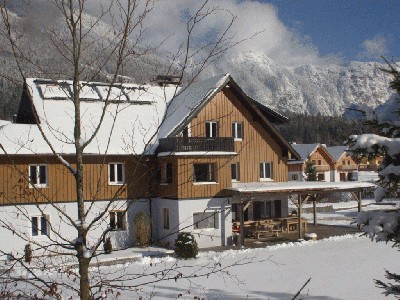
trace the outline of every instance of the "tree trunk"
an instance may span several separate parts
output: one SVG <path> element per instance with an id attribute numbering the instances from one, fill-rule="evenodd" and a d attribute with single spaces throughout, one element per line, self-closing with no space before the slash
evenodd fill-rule
<path id="1" fill-rule="evenodd" d="M 80 283 L 80 299 L 85 300 L 89 300 L 90 298 L 90 294 L 89 273 L 89 267 L 90 259 L 82 257 L 78 257 L 79 263 Z"/>

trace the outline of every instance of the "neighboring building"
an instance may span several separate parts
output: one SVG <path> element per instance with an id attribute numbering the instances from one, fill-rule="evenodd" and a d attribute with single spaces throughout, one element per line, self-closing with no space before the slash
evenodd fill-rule
<path id="1" fill-rule="evenodd" d="M 331 181 L 333 182 L 354 181 L 358 181 L 358 166 L 356 162 L 347 151 L 348 146 L 334 146 L 330 147 L 325 147 L 331 155 L 335 161 L 334 167 L 332 171 L 331 177 Z"/>
<path id="2" fill-rule="evenodd" d="M 153 242 L 172 247 L 178 231 L 189 231 L 195 234 L 200 247 L 226 245 L 232 242 L 232 218 L 236 208 L 231 206 L 231 187 L 238 183 L 255 182 L 262 184 L 270 182 L 284 182 L 288 180 L 288 155 L 300 159 L 296 152 L 277 131 L 273 124 L 288 121 L 285 117 L 255 102 L 244 93 L 228 74 L 196 82 L 185 88 L 163 84 L 159 86 L 141 86 L 130 84 L 117 84 L 111 87 L 100 83 L 82 83 L 81 100 L 81 116 L 83 135 L 82 145 L 88 141 L 105 109 L 104 119 L 95 139 L 84 149 L 85 174 L 84 183 L 85 198 L 91 210 L 87 217 L 87 222 L 107 210 L 96 227 L 98 233 L 109 227 L 115 248 L 131 246 L 135 243 L 133 217 L 141 211 L 151 214 Z M 12 224 L 10 231 L 0 227 L 3 251 L 22 250 L 26 242 L 14 233 L 21 232 L 24 239 L 32 241 L 58 239 L 55 227 L 71 241 L 75 238 L 73 226 L 64 213 L 76 216 L 75 183 L 73 176 L 61 163 L 74 167 L 74 110 L 71 98 L 71 82 L 34 79 L 26 79 L 16 122 L 0 126 L 0 142 L 2 146 L 0 157 L 1 190 L 0 195 L 0 219 L 3 225 Z M 288 216 L 287 198 L 281 197 L 249 205 L 246 212 L 248 218 Z M 104 99 L 109 92 L 111 101 L 105 106 Z M 59 159 L 55 153 L 62 153 L 63 160 Z M 46 134 L 49 144 L 44 139 L 42 134 Z M 98 236 L 95 230 L 92 237 Z"/>
<path id="3" fill-rule="evenodd" d="M 334 169 L 335 161 L 324 145 L 317 143 L 313 144 L 293 144 L 291 145 L 301 158 L 300 160 L 293 159 L 288 162 L 288 176 L 289 181 L 305 181 L 305 173 L 306 163 L 309 158 L 314 164 L 316 169 L 318 181 L 324 181 L 328 182 L 333 181 L 332 170 Z"/>

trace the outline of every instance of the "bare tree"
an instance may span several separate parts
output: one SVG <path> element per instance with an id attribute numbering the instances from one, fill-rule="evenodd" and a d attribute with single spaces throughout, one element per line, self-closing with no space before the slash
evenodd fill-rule
<path id="1" fill-rule="evenodd" d="M 60 59 L 66 63 L 57 70 L 49 70 L 37 63 L 33 54 L 29 52 L 29 43 L 34 42 L 27 28 L 18 23 L 18 19 L 8 10 L 9 1 L 3 0 L 0 9 L 2 19 L 1 34 L 9 43 L 3 47 L 13 54 L 18 72 L 24 81 L 33 74 L 41 74 L 62 86 L 58 79 L 68 79 L 70 83 L 63 88 L 65 95 L 73 104 L 71 115 L 73 122 L 73 135 L 68 135 L 34 112 L 35 123 L 43 140 L 51 151 L 52 157 L 47 159 L 57 163 L 64 172 L 68 172 L 73 177 L 75 192 L 76 215 L 66 212 L 55 199 L 34 186 L 33 191 L 19 188 L 21 197 L 36 199 L 34 203 L 44 218 L 45 212 L 41 204 L 45 204 L 53 208 L 58 214 L 61 221 L 67 224 L 75 230 L 75 238 L 71 239 L 62 232 L 58 224 L 49 222 L 52 237 L 49 242 L 32 241 L 11 223 L 4 220 L 0 221 L 1 226 L 11 231 L 36 247 L 33 251 L 42 250 L 51 256 L 56 255 L 51 267 L 57 269 L 56 265 L 63 266 L 60 270 L 61 276 L 40 276 L 41 270 L 48 268 L 48 257 L 37 258 L 35 268 L 23 256 L 2 252 L 12 256 L 13 262 L 1 276 L 3 281 L 4 295 L 11 297 L 17 295 L 22 282 L 26 283 L 26 294 L 33 295 L 51 296 L 61 298 L 65 288 L 78 294 L 81 299 L 92 299 L 109 290 L 132 290 L 144 284 L 183 277 L 183 271 L 177 266 L 146 275 L 142 274 L 127 274 L 112 276 L 99 270 L 92 275 L 88 272 L 90 264 L 102 252 L 100 248 L 111 229 L 109 226 L 96 236 L 94 244 L 88 245 L 89 236 L 104 223 L 110 209 L 116 207 L 115 201 L 124 193 L 131 182 L 127 180 L 115 190 L 107 203 L 102 207 L 101 211 L 93 216 L 94 201 L 88 203 L 86 200 L 97 200 L 103 184 L 100 179 L 92 190 L 86 191 L 85 150 L 99 138 L 99 133 L 111 109 L 113 113 L 109 131 L 111 137 L 119 115 L 124 109 L 123 105 L 110 106 L 113 102 L 112 87 L 123 79 L 126 70 L 135 60 L 155 53 L 159 45 L 145 46 L 140 43 L 145 32 L 144 21 L 158 3 L 152 0 L 120 0 L 100 1 L 99 8 L 95 16 L 86 13 L 89 0 L 47 0 L 46 7 L 51 9 L 53 20 L 48 24 L 40 24 L 40 39 L 46 40 L 51 49 L 43 49 L 47 55 Z M 206 0 L 186 20 L 187 38 L 184 44 L 178 46 L 177 52 L 169 54 L 170 64 L 162 72 L 178 74 L 180 83 L 186 75 L 190 74 L 188 82 L 194 81 L 201 72 L 239 42 L 230 31 L 235 20 L 235 16 L 217 6 L 211 6 Z M 99 79 L 108 82 L 102 108 L 98 118 L 92 121 L 91 131 L 85 130 L 81 117 L 86 113 L 82 110 L 83 82 L 92 82 Z M 207 17 L 222 12 L 226 13 L 230 20 L 226 28 L 210 41 L 206 41 L 199 47 L 191 48 L 196 26 L 207 21 Z M 6 147 L 0 146 L 3 154 L 22 180 L 29 182 L 29 174 L 18 166 L 13 155 L 8 153 Z M 208 275 L 217 272 L 227 272 L 227 267 L 216 264 L 211 267 L 205 267 L 196 274 L 185 274 L 189 278 Z M 136 166 L 131 172 L 137 174 L 146 159 L 145 152 L 136 155 L 132 164 Z M 66 155 L 53 143 L 56 139 L 67 147 L 73 147 L 73 155 Z M 26 269 L 30 276 L 19 276 L 9 272 L 17 264 Z M 22 206 L 15 205 L 16 215 L 29 219 L 29 212 Z M 102 169 L 107 169 L 106 157 L 111 142 L 109 137 L 105 149 Z M 142 135 L 147 148 L 150 147 L 156 132 L 152 136 Z M 78 272 L 74 272 L 74 265 L 70 263 L 70 257 L 76 257 L 78 265 Z M 35 154 L 28 144 L 20 144 L 21 148 L 30 150 Z M 11 288 L 17 280 L 18 284 L 16 288 Z M 126 147 L 132 147 L 127 140 Z M 141 134 L 134 131 L 132 135 Z M 25 93 L 33 93 L 27 89 Z"/>

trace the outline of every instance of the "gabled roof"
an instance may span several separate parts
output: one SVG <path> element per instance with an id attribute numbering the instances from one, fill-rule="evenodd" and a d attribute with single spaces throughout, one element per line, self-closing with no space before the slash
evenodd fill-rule
<path id="1" fill-rule="evenodd" d="M 326 148 L 336 162 L 338 161 L 343 154 L 346 154 L 346 150 L 349 148 L 346 146 L 333 146 L 329 147 L 326 147 Z"/>
<path id="2" fill-rule="evenodd" d="M 204 105 L 209 100 L 226 85 L 230 78 L 230 74 L 225 74 L 210 78 L 205 80 L 192 83 L 186 87 L 182 88 L 178 95 L 177 94 L 168 105 L 164 118 L 159 130 L 158 137 L 161 138 L 165 138 L 172 135 L 177 134 Z"/>
<path id="3" fill-rule="evenodd" d="M 96 137 L 85 150 L 85 154 L 151 154 L 155 151 L 159 139 L 178 134 L 216 94 L 224 88 L 230 88 L 247 109 L 252 113 L 254 119 L 261 123 L 271 134 L 284 151 L 292 152 L 295 157 L 299 156 L 290 145 L 280 134 L 273 125 L 274 120 L 284 117 L 270 109 L 262 108 L 246 95 L 228 73 L 200 81 L 191 83 L 188 87 L 184 88 L 174 97 L 179 88 L 175 86 L 164 87 L 147 85 L 143 86 L 132 84 L 116 84 L 112 86 L 103 83 L 89 82 L 81 82 L 81 100 L 82 144 L 89 138 L 97 126 L 105 107 L 104 119 Z M 71 81 L 56 81 L 30 78 L 26 80 L 16 123 L 11 123 L 0 127 L 0 142 L 9 154 L 52 154 L 51 149 L 41 136 L 43 132 L 58 153 L 71 154 L 75 153 L 74 144 L 74 106 L 71 100 L 72 96 Z M 109 93 L 107 107 L 105 100 Z"/>
<path id="4" fill-rule="evenodd" d="M 288 162 L 294 164 L 300 163 L 304 163 L 308 158 L 310 156 L 316 151 L 319 149 L 333 162 L 335 162 L 335 160 L 332 156 L 327 150 L 324 145 L 318 143 L 315 143 L 311 144 L 291 144 L 291 145 L 296 152 L 300 155 L 301 159 L 299 160 L 295 160 Z"/>
<path id="5" fill-rule="evenodd" d="M 304 162 L 305 161 L 306 161 L 311 154 L 314 153 L 320 144 L 319 143 L 315 143 L 313 144 L 291 144 L 291 145 L 294 149 L 300 156 L 300 161 Z"/>
<path id="6" fill-rule="evenodd" d="M 229 88 L 238 95 L 238 98 L 253 115 L 254 119 L 263 123 L 264 128 L 268 128 L 269 131 L 281 147 L 291 153 L 297 158 L 298 155 L 287 141 L 282 136 L 273 125 L 273 121 L 286 119 L 282 115 L 258 103 L 246 95 L 229 74 L 223 74 L 203 81 L 191 83 L 188 87 L 182 89 L 178 95 L 172 99 L 168 106 L 165 116 L 158 135 L 159 139 L 179 134 L 183 129 L 214 96 L 224 88 Z M 271 116 L 272 121 L 266 116 Z M 263 107 L 263 111 L 259 108 Z"/>

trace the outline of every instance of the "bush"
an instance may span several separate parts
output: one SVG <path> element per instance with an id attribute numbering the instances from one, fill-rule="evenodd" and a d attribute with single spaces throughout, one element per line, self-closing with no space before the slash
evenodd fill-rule
<path id="1" fill-rule="evenodd" d="M 198 253 L 198 246 L 196 241 L 194 237 L 191 233 L 187 232 L 183 232 L 179 233 L 177 238 L 175 242 L 175 254 L 180 258 L 187 259 L 196 257 Z"/>
<path id="2" fill-rule="evenodd" d="M 134 222 L 135 230 L 136 243 L 140 246 L 145 246 L 149 244 L 151 233 L 151 217 L 147 214 L 143 212 L 140 212 L 135 215 L 133 222 Z"/>
<path id="3" fill-rule="evenodd" d="M 112 242 L 111 241 L 110 237 L 107 237 L 104 243 L 103 242 L 104 251 L 106 254 L 110 254 L 113 250 Z"/>
<path id="4" fill-rule="evenodd" d="M 291 213 L 291 215 L 297 215 L 297 210 L 293 209 Z"/>
<path id="5" fill-rule="evenodd" d="M 24 253 L 24 258 L 25 262 L 30 263 L 31 263 L 33 254 L 32 253 L 32 249 L 30 244 L 26 244 L 25 246 Z"/>

